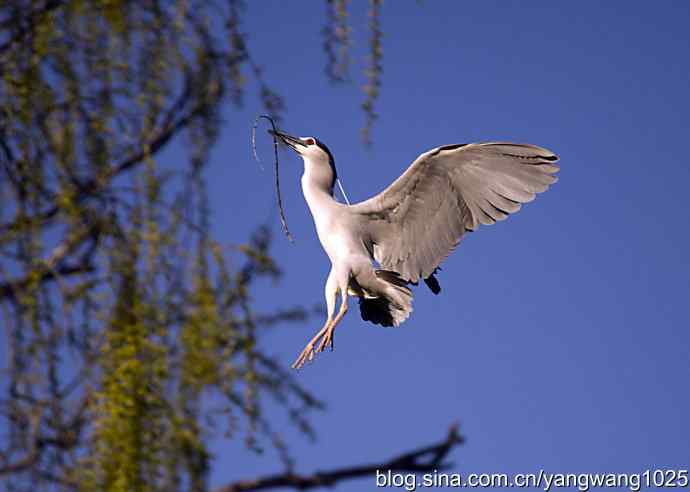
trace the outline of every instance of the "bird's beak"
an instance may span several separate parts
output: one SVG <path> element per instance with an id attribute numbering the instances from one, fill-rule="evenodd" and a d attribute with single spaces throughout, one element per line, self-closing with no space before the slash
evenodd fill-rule
<path id="1" fill-rule="evenodd" d="M 294 137 L 284 133 L 272 130 L 268 130 L 269 134 L 273 135 L 277 137 L 284 143 L 298 153 L 299 153 L 299 147 L 306 147 L 306 144 L 302 142 L 301 138 Z"/>

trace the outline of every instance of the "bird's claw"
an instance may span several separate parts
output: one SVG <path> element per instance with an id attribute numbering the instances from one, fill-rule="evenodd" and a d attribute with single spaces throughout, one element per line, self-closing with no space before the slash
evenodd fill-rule
<path id="1" fill-rule="evenodd" d="M 299 369 L 305 365 L 305 363 L 310 362 L 314 359 L 315 355 L 314 349 L 312 343 L 309 343 L 300 354 L 291 367 L 294 369 Z"/>
<path id="2" fill-rule="evenodd" d="M 314 360 L 316 354 L 323 352 L 328 345 L 333 352 L 334 348 L 334 341 L 333 330 L 329 330 L 319 338 L 307 344 L 304 349 L 297 358 L 291 367 L 295 369 L 301 369 L 306 363 Z M 318 340 L 318 346 L 314 349 L 314 345 Z"/>
<path id="3" fill-rule="evenodd" d="M 316 350 L 317 353 L 323 352 L 329 344 L 332 352 L 334 349 L 334 341 L 333 330 L 328 330 L 321 339 L 321 340 Z"/>

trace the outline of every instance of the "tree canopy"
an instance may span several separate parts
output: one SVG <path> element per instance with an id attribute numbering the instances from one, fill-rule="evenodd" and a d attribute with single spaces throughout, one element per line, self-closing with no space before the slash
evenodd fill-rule
<path id="1" fill-rule="evenodd" d="M 0 5 L 0 310 L 7 355 L 0 376 L 0 474 L 10 490 L 101 490 L 109 492 L 207 490 L 209 433 L 220 431 L 243 438 L 252 450 L 271 442 L 290 470 L 291 461 L 287 447 L 263 413 L 268 397 L 282 407 L 296 427 L 310 436 L 309 413 L 323 405 L 280 364 L 268 356 L 257 342 L 262 327 L 279 322 L 304 320 L 310 313 L 301 308 L 267 314 L 251 301 L 251 290 L 258 277 L 280 277 L 281 270 L 269 253 L 270 234 L 260 226 L 246 245 L 228 246 L 215 241 L 210 231 L 204 169 L 221 125 L 221 113 L 228 104 L 239 106 L 248 90 L 257 90 L 266 112 L 278 118 L 284 106 L 281 97 L 270 87 L 249 48 L 243 20 L 245 5 L 242 1 L 10 0 Z M 326 1 L 324 37 L 326 76 L 335 81 L 346 79 L 350 38 L 346 0 Z M 380 0 L 370 1 L 370 64 L 363 108 L 365 116 L 364 140 L 368 143 L 381 72 Z M 183 166 L 169 166 L 159 155 L 174 140 L 182 141 L 188 152 Z"/>

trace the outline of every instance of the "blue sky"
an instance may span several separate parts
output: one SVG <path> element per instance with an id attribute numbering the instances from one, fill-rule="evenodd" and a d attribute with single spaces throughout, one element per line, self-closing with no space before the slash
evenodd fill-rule
<path id="1" fill-rule="evenodd" d="M 678 1 L 642 2 L 386 2 L 383 9 L 384 75 L 371 151 L 360 145 L 362 69 L 368 33 L 365 2 L 352 2 L 353 45 L 352 84 L 334 87 L 325 80 L 321 32 L 325 2 L 250 2 L 245 30 L 250 33 L 250 48 L 265 69 L 265 77 L 286 97 L 285 131 L 318 137 L 330 147 L 349 197 L 357 202 L 383 190 L 419 153 L 441 144 L 493 140 L 519 141 L 545 146 L 561 156 L 560 182 L 509 220 L 470 235 L 443 265 L 440 297 L 417 288 L 413 316 L 397 330 L 365 324 L 353 308 L 336 332 L 336 349 L 299 373 L 299 379 L 329 405 L 313 418 L 319 439 L 312 443 L 287 426 L 284 431 L 300 472 L 389 458 L 392 454 L 442 438 L 451 422 L 458 419 L 468 442 L 451 456 L 458 472 L 637 472 L 657 468 L 688 468 L 690 453 L 690 268 L 688 131 L 690 127 L 690 3 Z M 260 105 L 249 96 L 242 111 L 230 111 L 208 170 L 215 236 L 227 244 L 245 241 L 256 224 L 270 218 L 277 236 L 273 252 L 286 271 L 281 284 L 260 284 L 255 301 L 269 308 L 323 303 L 323 287 L 330 265 L 319 244 L 299 186 L 302 161 L 286 152 L 281 155 L 283 201 L 296 244 L 290 244 L 280 233 L 272 180 L 270 139 L 259 137 L 259 148 L 268 168 L 262 173 L 250 157 L 249 130 Z M 234 441 L 216 443 L 213 485 L 281 470 L 277 454 L 252 455 Z M 311 323 L 283 325 L 268 333 L 260 343 L 288 366 L 322 322 L 317 318 Z M 343 492 L 374 489 L 374 478 L 337 486 Z M 269 405 L 269 412 L 279 424 L 285 415 Z"/>

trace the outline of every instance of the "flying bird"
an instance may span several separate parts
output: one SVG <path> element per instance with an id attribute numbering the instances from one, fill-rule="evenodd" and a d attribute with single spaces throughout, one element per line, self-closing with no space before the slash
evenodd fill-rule
<path id="1" fill-rule="evenodd" d="M 277 131 L 269 131 L 304 159 L 304 172 L 301 179 L 302 192 L 313 217 L 319 239 L 332 264 L 325 288 L 327 318 L 323 326 L 307 344 L 291 367 L 299 368 L 329 346 L 333 349 L 334 330 L 348 310 L 348 295 L 358 297 L 361 316 L 366 321 L 385 326 L 397 326 L 411 316 L 413 295 L 410 286 L 417 285 L 421 278 L 435 295 L 441 291 L 436 274 L 439 266 L 468 232 L 475 231 L 480 224 L 488 225 L 505 219 L 557 181 L 558 157 L 550 151 L 534 145 L 498 142 L 447 145 L 434 148 L 420 155 L 399 178 L 383 191 L 370 199 L 351 205 L 338 202 L 333 195 L 337 174 L 332 152 L 316 137 L 296 137 Z M 341 303 L 336 314 L 336 300 L 339 295 Z"/>

